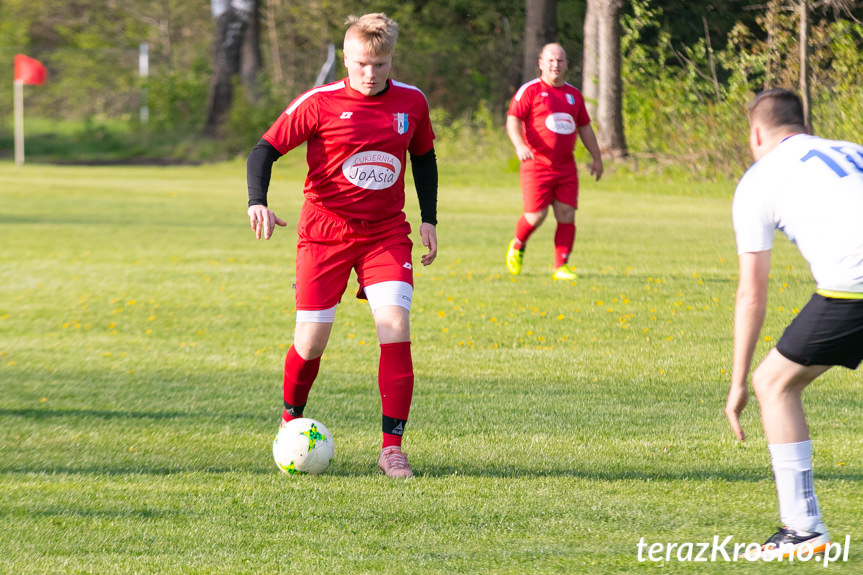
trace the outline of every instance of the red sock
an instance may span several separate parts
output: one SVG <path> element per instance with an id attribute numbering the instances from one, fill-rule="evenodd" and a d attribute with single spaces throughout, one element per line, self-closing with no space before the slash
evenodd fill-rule
<path id="1" fill-rule="evenodd" d="M 516 249 L 524 249 L 525 246 L 529 238 L 537 228 L 528 223 L 523 214 L 518 221 L 516 226 L 515 237 L 516 241 L 515 246 Z"/>
<path id="2" fill-rule="evenodd" d="M 411 355 L 410 342 L 400 342 L 380 345 L 381 351 L 378 380 L 382 406 L 382 422 L 383 442 L 382 447 L 401 446 L 404 428 L 408 418 L 412 397 L 414 378 Z"/>
<path id="3" fill-rule="evenodd" d="M 558 223 L 554 238 L 555 252 L 554 265 L 555 269 L 567 263 L 573 246 L 576 232 L 576 227 L 574 223 Z"/>
<path id="4" fill-rule="evenodd" d="M 310 390 L 319 370 L 321 356 L 308 360 L 303 359 L 296 351 L 292 344 L 287 354 L 285 361 L 283 391 L 285 410 L 282 417 L 287 422 L 302 416 Z"/>

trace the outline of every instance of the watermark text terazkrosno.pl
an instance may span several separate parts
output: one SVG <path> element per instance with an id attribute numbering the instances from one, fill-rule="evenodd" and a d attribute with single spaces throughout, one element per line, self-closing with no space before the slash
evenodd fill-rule
<path id="1" fill-rule="evenodd" d="M 784 545 L 776 548 L 762 549 L 762 544 L 734 542 L 730 535 L 721 540 L 719 536 L 714 536 L 711 542 L 686 542 L 682 543 L 672 542 L 647 542 L 643 536 L 637 544 L 637 558 L 639 562 L 720 562 L 752 562 L 756 561 L 775 562 L 807 562 L 811 561 L 820 562 L 826 567 L 831 563 L 848 561 L 851 541 L 850 535 L 846 535 L 844 543 L 836 541 L 828 543 L 823 551 L 815 553 L 812 547 L 802 545 L 794 554 L 790 549 L 790 545 Z"/>

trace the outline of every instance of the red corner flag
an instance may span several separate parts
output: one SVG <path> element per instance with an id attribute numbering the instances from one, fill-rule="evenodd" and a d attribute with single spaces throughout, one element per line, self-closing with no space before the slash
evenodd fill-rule
<path id="1" fill-rule="evenodd" d="M 39 85 L 44 83 L 47 73 L 45 66 L 37 60 L 21 54 L 14 56 L 14 81 L 24 84 L 35 85 Z"/>

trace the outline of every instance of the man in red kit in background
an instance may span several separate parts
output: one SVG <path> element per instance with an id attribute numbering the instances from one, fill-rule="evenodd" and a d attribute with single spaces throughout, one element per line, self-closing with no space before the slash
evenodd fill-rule
<path id="1" fill-rule="evenodd" d="M 517 223 L 515 237 L 509 243 L 506 260 L 507 267 L 514 276 L 521 273 L 524 251 L 529 238 L 545 219 L 551 205 L 557 224 L 554 240 L 555 250 L 553 279 L 572 280 L 577 276 L 568 263 L 576 234 L 575 219 L 578 197 L 578 178 L 574 155 L 575 142 L 579 136 L 593 159 L 589 171 L 598 181 L 604 171 L 599 147 L 581 93 L 563 80 L 567 65 L 566 54 L 559 44 L 554 43 L 543 46 L 539 60 L 540 77 L 521 86 L 512 99 L 507 118 L 507 132 L 521 163 L 520 171 L 524 213 Z"/>
<path id="2" fill-rule="evenodd" d="M 414 380 L 410 344 L 409 314 L 413 289 L 410 229 L 405 214 L 404 170 L 409 152 L 421 211 L 420 237 L 428 252 L 421 256 L 422 265 L 431 265 L 437 254 L 436 224 L 437 170 L 427 99 L 418 88 L 388 79 L 398 32 L 398 23 L 380 13 L 348 18 L 344 46 L 344 62 L 349 77 L 311 90 L 294 100 L 253 149 L 248 159 L 249 219 L 257 238 L 269 239 L 276 225 L 287 225 L 268 208 L 266 198 L 273 161 L 303 143 L 307 144 L 308 173 L 304 188 L 305 199 L 299 219 L 296 270 L 296 323 L 294 340 L 284 363 L 284 423 L 302 415 L 335 319 L 336 307 L 346 289 L 351 269 L 356 271 L 360 288 L 357 297 L 369 300 L 381 348 L 378 383 L 381 396 L 383 441 L 378 464 L 388 477 L 412 477 L 412 472 L 401 446 L 412 398 Z"/>

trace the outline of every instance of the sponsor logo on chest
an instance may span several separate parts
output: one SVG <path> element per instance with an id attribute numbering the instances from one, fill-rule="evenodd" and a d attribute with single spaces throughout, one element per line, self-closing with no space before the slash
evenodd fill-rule
<path id="1" fill-rule="evenodd" d="M 345 178 L 353 184 L 361 188 L 377 190 L 389 188 L 398 180 L 401 172 L 401 163 L 399 159 L 392 155 L 385 152 L 375 151 L 364 151 L 350 157 L 342 164 L 342 171 Z"/>
<path id="2" fill-rule="evenodd" d="M 552 113 L 545 118 L 545 126 L 552 132 L 557 134 L 566 135 L 573 134 L 576 129 L 575 123 L 573 118 L 570 114 L 564 113 Z"/>

